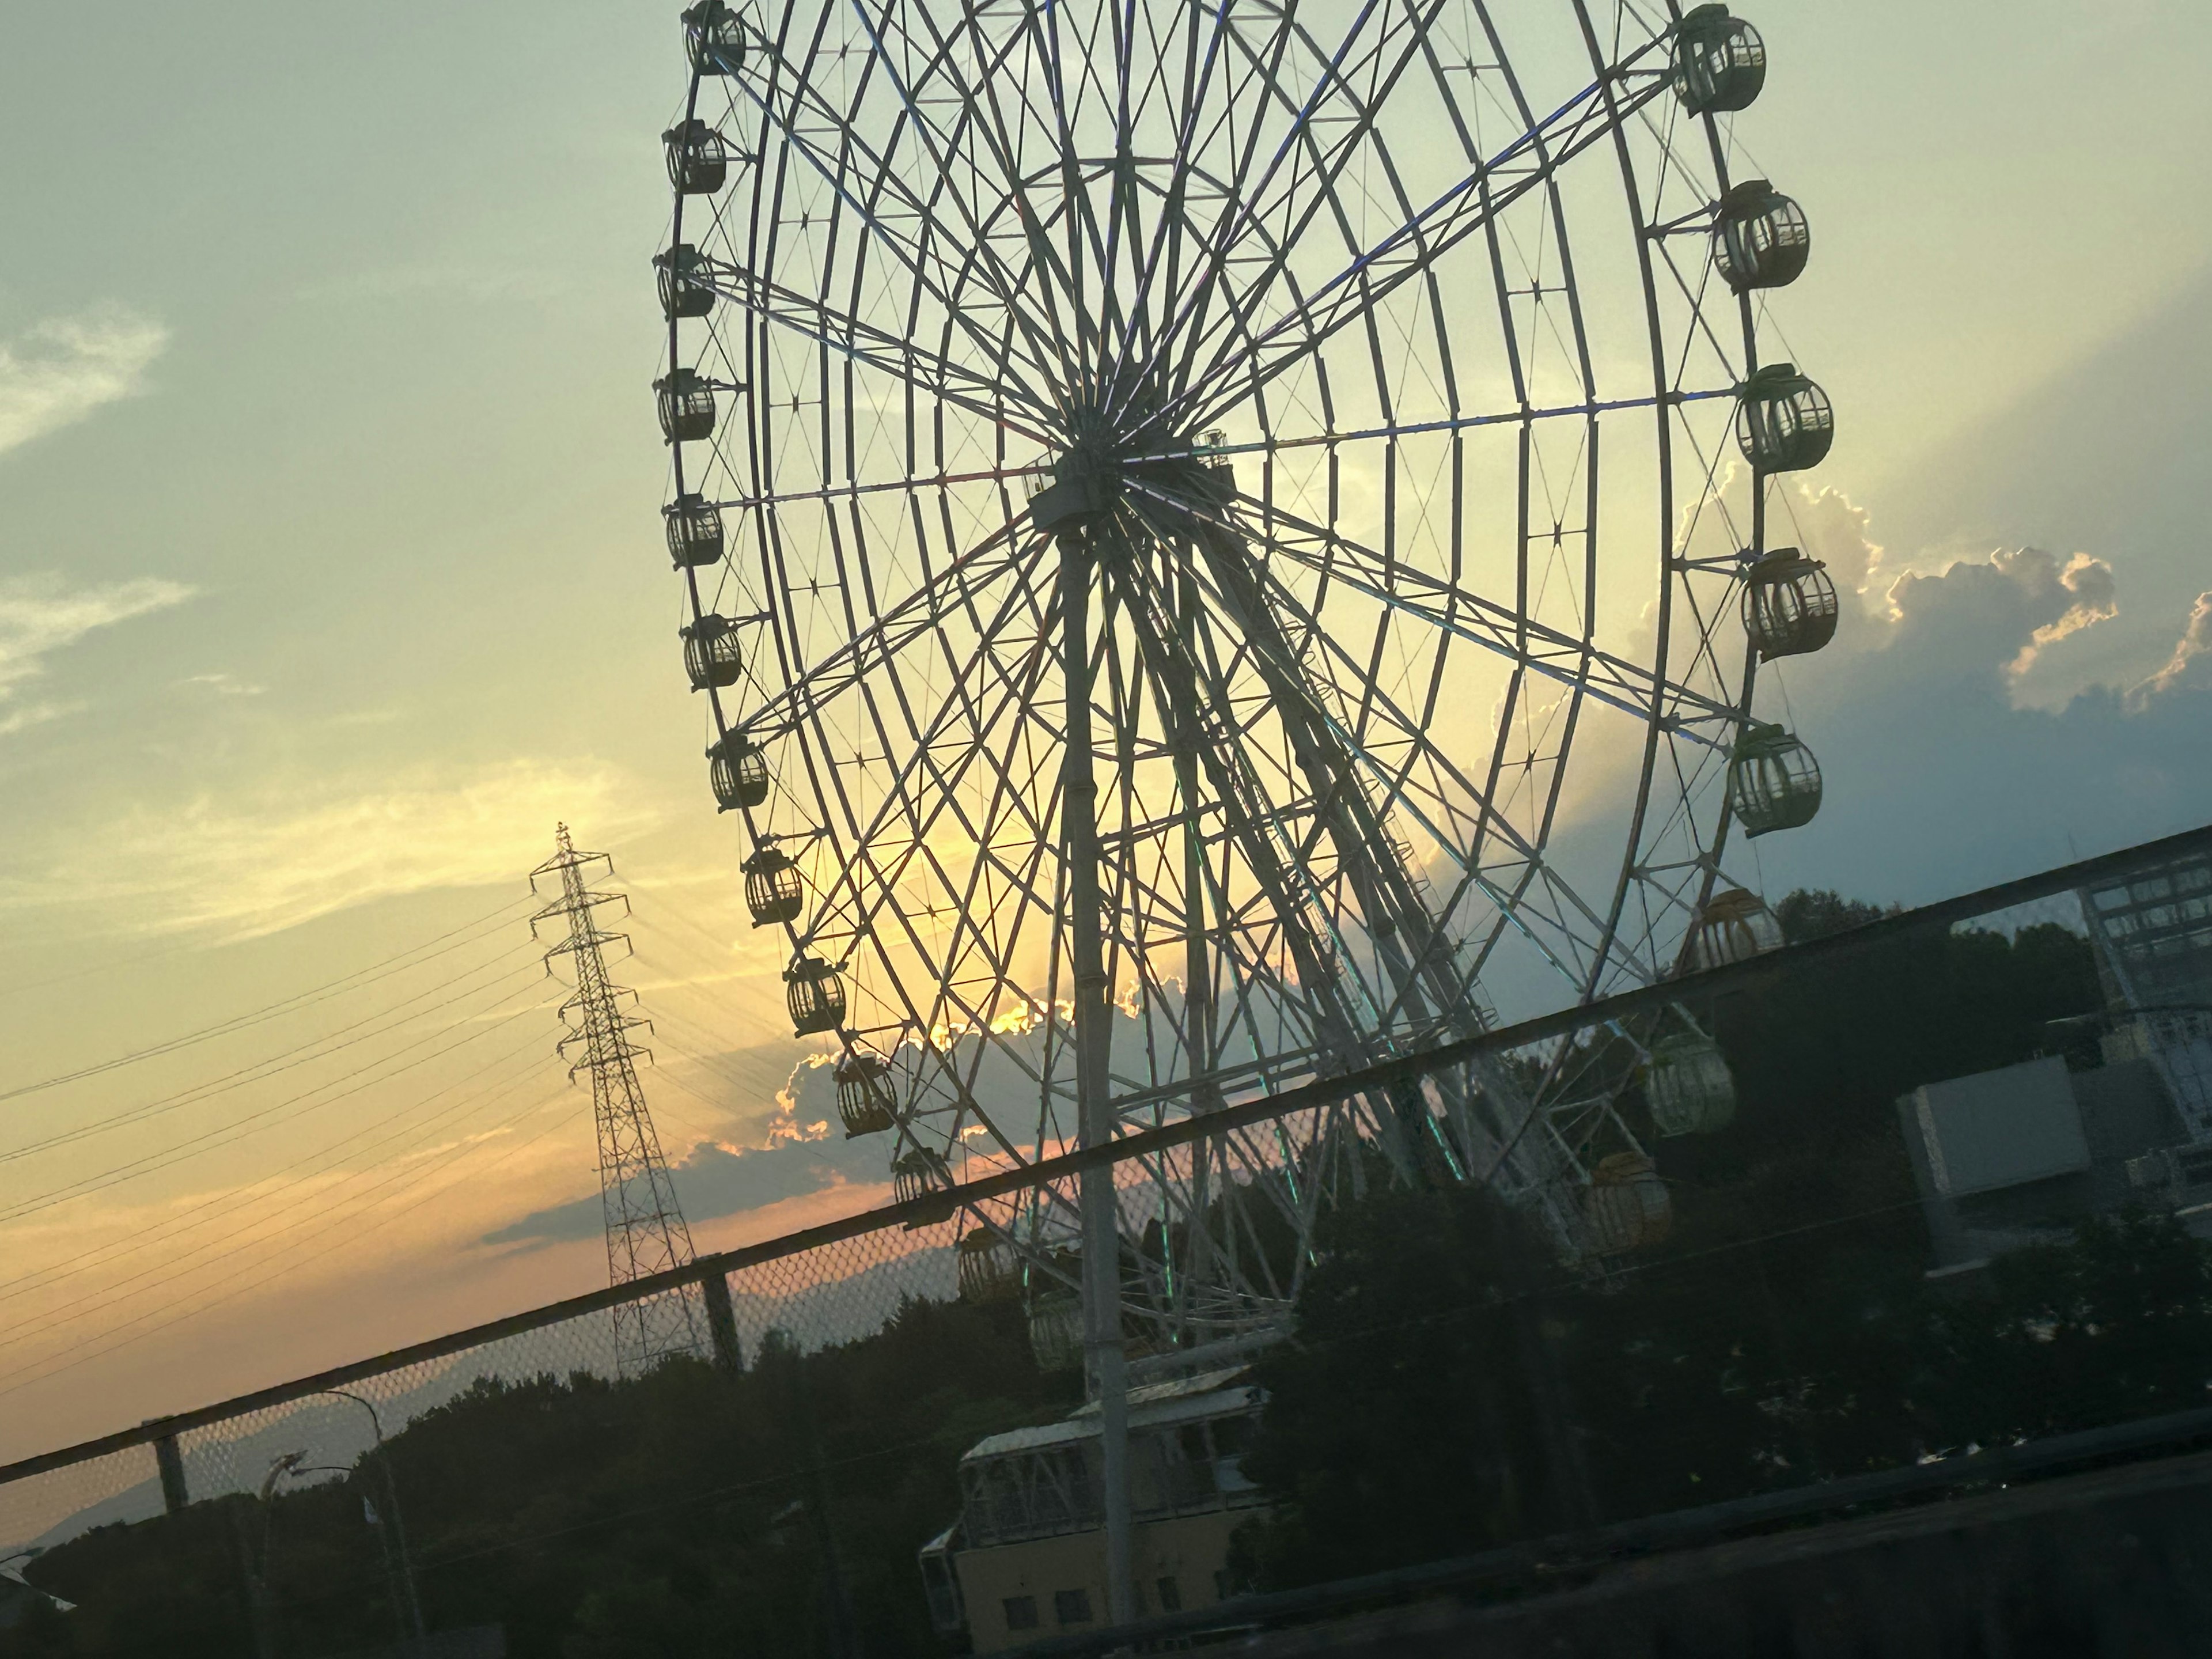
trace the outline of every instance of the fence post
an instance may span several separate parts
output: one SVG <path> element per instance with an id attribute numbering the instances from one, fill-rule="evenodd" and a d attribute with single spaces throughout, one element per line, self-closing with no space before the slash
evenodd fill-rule
<path id="1" fill-rule="evenodd" d="M 177 1439 L 173 1433 L 158 1435 L 152 1443 L 155 1455 L 165 1513 L 173 1516 L 188 1507 L 190 1500 L 185 1474 Z"/>
<path id="2" fill-rule="evenodd" d="M 701 1281 L 713 1350 L 713 1361 L 717 1369 L 732 1376 L 741 1373 L 744 1365 L 726 1273 L 717 1270 L 707 1273 Z"/>

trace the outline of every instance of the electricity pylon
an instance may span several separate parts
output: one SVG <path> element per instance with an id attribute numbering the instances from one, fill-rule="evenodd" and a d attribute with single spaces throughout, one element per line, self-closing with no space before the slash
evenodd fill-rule
<path id="1" fill-rule="evenodd" d="M 597 924 L 596 908 L 618 902 L 629 915 L 627 895 L 587 888 L 583 872 L 595 862 L 614 870 L 607 854 L 575 850 L 565 823 L 557 826 L 556 855 L 531 872 L 533 893 L 540 878 L 558 872 L 562 894 L 532 917 L 533 938 L 541 922 L 564 916 L 568 933 L 544 953 L 549 975 L 563 954 L 572 958 L 576 991 L 558 1010 L 569 1031 L 556 1046 L 563 1059 L 573 1056 L 569 1079 L 587 1070 L 591 1077 L 610 1279 L 616 1285 L 692 1261 L 693 1246 L 636 1074 L 636 1060 L 651 1059 L 650 1051 L 630 1042 L 631 1031 L 650 1029 L 650 1022 L 623 1011 L 623 1001 L 636 994 L 611 981 L 604 949 L 613 943 L 629 950 L 629 935 L 605 931 Z M 618 1367 L 625 1376 L 641 1373 L 672 1354 L 709 1355 L 708 1325 L 697 1286 L 690 1286 L 618 1305 L 613 1311 Z"/>

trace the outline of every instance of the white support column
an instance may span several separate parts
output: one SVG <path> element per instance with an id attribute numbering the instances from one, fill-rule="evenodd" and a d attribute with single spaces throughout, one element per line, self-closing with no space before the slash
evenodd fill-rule
<path id="1" fill-rule="evenodd" d="M 1079 1144 L 1085 1149 L 1110 1143 L 1115 1129 L 1109 1072 L 1110 1024 L 1092 738 L 1089 597 L 1093 560 L 1085 534 L 1065 533 L 1059 538 L 1066 715 L 1061 813 L 1068 878 L 1066 927 L 1073 963 Z M 1103 1165 L 1085 1170 L 1079 1179 L 1085 1360 L 1089 1382 L 1101 1405 L 1109 1616 L 1118 1626 L 1135 1618 L 1129 1483 L 1126 1357 L 1121 1328 L 1119 1218 L 1113 1170 Z"/>

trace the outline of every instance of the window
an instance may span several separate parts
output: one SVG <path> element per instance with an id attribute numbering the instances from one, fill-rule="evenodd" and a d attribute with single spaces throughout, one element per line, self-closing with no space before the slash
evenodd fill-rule
<path id="1" fill-rule="evenodd" d="M 1053 1595 L 1056 1620 L 1061 1626 L 1090 1623 L 1092 1616 L 1087 1589 L 1078 1589 L 1057 1590 Z"/>
<path id="2" fill-rule="evenodd" d="M 1256 1491 L 1256 1486 L 1242 1471 L 1242 1457 L 1251 1443 L 1255 1421 L 1252 1415 L 1245 1414 L 1216 1420 L 1212 1425 L 1212 1437 L 1218 1453 L 1217 1480 L 1219 1491 L 1232 1497 Z"/>
<path id="3" fill-rule="evenodd" d="M 1006 1598 L 1002 1603 L 1006 1626 L 1010 1631 L 1036 1629 L 1039 1623 L 1037 1605 L 1034 1596 L 1023 1595 Z"/>
<path id="4" fill-rule="evenodd" d="M 1182 1604 L 1178 1583 L 1174 1576 L 1166 1576 L 1157 1579 L 1156 1587 L 1159 1605 L 1164 1613 L 1173 1613 L 1181 1610 Z"/>

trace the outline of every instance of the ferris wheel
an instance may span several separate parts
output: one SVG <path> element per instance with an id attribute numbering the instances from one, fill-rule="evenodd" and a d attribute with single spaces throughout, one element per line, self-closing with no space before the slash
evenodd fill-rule
<path id="1" fill-rule="evenodd" d="M 1588 0 L 1493 7 L 1480 0 L 703 0 L 684 15 L 691 76 L 665 147 L 675 208 L 658 272 L 669 358 L 655 392 L 672 469 L 666 543 L 684 584 L 684 659 L 706 707 L 714 797 L 737 820 L 750 915 L 783 937 L 793 1029 L 833 1044 L 844 1128 L 884 1136 L 902 1196 L 1485 1030 L 1499 1006 L 1585 1000 L 1775 942 L 1763 904 L 1721 873 L 1731 838 L 1799 826 L 1818 808 L 1820 775 L 1800 739 L 1754 704 L 1758 666 L 1826 642 L 1838 605 L 1819 562 L 1770 537 L 1778 477 L 1822 459 L 1835 422 L 1817 385 L 1759 349 L 1765 296 L 1805 268 L 1810 233 L 1797 204 L 1739 163 L 1735 124 L 1766 76 L 1760 36 L 1724 9 Z M 1044 1324 L 1085 1273 L 1104 1273 L 1139 1340 L 1183 1347 L 1264 1324 L 1293 1297 L 1318 1214 L 1379 1168 L 1487 1183 L 1540 1218 L 1567 1255 L 1629 1249 L 1664 1227 L 1664 1193 L 1620 1102 L 1638 1085 L 1662 1132 L 1711 1127 L 1734 1102 L 1717 1051 L 1685 1014 L 1455 1071 L 1129 1166 L 1103 1198 L 1049 1189 L 977 1218 L 961 1264 L 974 1293 L 1017 1287 Z"/>

